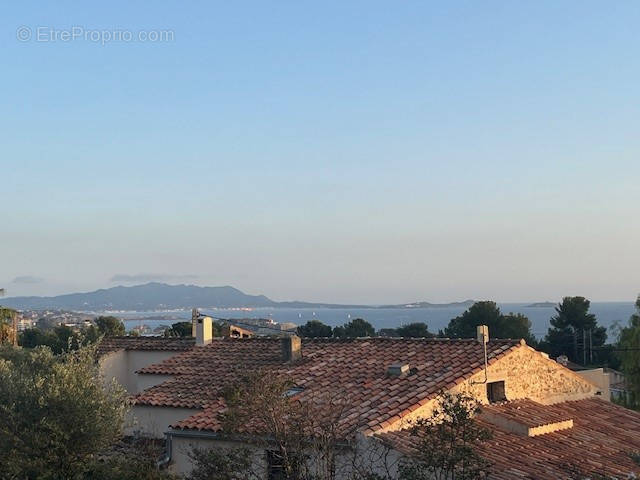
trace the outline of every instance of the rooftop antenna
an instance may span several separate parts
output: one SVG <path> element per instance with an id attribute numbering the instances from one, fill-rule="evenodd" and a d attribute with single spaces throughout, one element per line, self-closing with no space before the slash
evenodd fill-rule
<path id="1" fill-rule="evenodd" d="M 489 335 L 488 326 L 484 325 L 477 325 L 477 341 L 483 345 L 484 361 L 484 381 L 473 381 L 472 384 L 488 384 L 488 371 L 487 344 L 489 340 Z"/>

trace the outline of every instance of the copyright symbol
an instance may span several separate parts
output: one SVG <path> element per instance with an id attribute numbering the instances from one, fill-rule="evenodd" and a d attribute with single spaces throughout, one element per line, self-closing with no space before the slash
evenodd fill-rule
<path id="1" fill-rule="evenodd" d="M 30 40 L 32 35 L 32 32 L 30 28 L 26 26 L 22 26 L 18 28 L 16 32 L 16 36 L 17 40 L 22 42 L 26 42 Z"/>

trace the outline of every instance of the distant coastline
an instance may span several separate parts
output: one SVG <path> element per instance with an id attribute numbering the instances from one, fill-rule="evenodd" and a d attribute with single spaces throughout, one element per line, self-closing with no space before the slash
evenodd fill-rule
<path id="1" fill-rule="evenodd" d="M 79 312 L 147 312 L 152 311 L 165 312 L 173 310 L 182 311 L 197 307 L 205 309 L 232 309 L 249 310 L 260 308 L 285 309 L 289 308 L 304 309 L 404 309 L 468 307 L 474 304 L 474 300 L 446 303 L 433 303 L 421 301 L 402 304 L 382 305 L 342 304 L 296 301 L 275 301 L 263 295 L 249 295 L 231 286 L 203 287 L 192 285 L 171 285 L 155 282 L 132 286 L 120 286 L 88 292 L 67 294 L 49 297 L 30 296 L 26 297 L 12 297 L 3 299 L 2 304 L 10 308 L 34 310 L 45 310 L 49 309 L 68 310 Z"/>
<path id="2" fill-rule="evenodd" d="M 526 308 L 552 308 L 556 306 L 557 304 L 553 302 L 546 301 L 544 302 L 538 302 L 527 305 Z"/>

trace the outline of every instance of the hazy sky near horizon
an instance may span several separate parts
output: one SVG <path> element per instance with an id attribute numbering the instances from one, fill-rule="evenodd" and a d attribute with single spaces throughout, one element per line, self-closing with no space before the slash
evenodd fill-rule
<path id="1" fill-rule="evenodd" d="M 640 2 L 632 1 L 307 2 L 269 2 L 7 2 L 1 9 L 0 127 L 2 195 L 0 246 L 0 283 L 9 295 L 49 295 L 153 280 L 204 285 L 230 285 L 279 300 L 385 303 L 420 300 L 449 301 L 469 298 L 508 301 L 554 300 L 579 293 L 595 300 L 633 300 L 640 290 L 640 58 Z M 170 30 L 169 41 L 104 40 L 125 30 L 137 34 Z M 54 37 L 72 29 L 79 37 L 68 41 Z"/>

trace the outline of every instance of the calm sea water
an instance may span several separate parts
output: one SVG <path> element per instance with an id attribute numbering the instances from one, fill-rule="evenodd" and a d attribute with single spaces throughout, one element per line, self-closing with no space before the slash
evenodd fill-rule
<path id="1" fill-rule="evenodd" d="M 337 326 L 356 318 L 363 318 L 370 322 L 376 329 L 397 327 L 411 322 L 426 322 L 431 332 L 444 329 L 450 320 L 463 312 L 465 307 L 444 307 L 440 308 L 390 309 L 307 309 L 285 308 L 261 308 L 245 311 L 228 309 L 202 310 L 203 312 L 219 318 L 270 318 L 280 323 L 287 322 L 301 324 L 313 319 L 317 319 L 328 325 Z M 191 311 L 172 311 L 170 312 L 136 312 L 118 313 L 128 329 L 143 323 L 153 328 L 163 325 L 167 326 L 177 321 L 191 319 Z M 634 302 L 603 302 L 591 304 L 591 312 L 595 314 L 600 325 L 610 328 L 617 323 L 626 324 L 634 309 Z M 515 303 L 498 304 L 503 312 L 523 313 L 532 321 L 532 332 L 539 338 L 546 334 L 551 316 L 555 313 L 553 307 L 528 307 L 529 304 Z M 176 318 L 168 319 L 158 318 L 166 314 Z"/>

